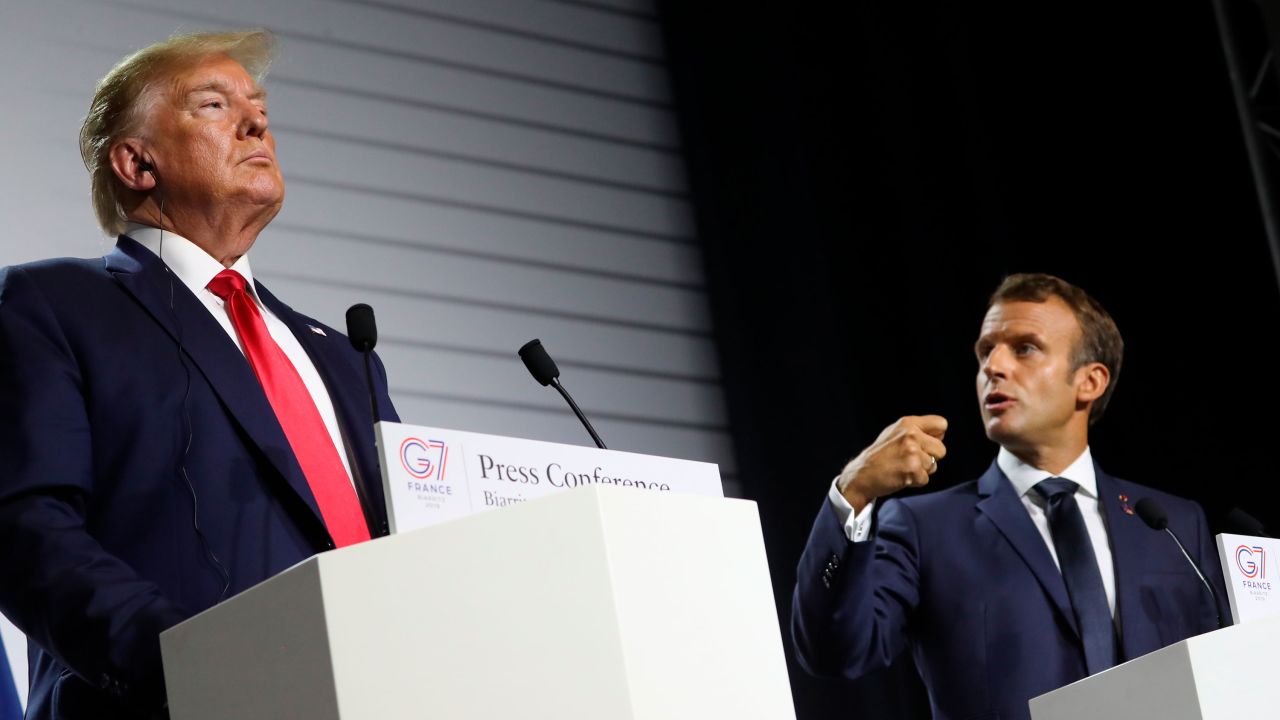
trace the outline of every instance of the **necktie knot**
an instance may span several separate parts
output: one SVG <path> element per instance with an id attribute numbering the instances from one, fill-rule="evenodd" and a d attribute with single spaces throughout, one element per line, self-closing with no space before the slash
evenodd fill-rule
<path id="1" fill-rule="evenodd" d="M 1050 477 L 1036 484 L 1032 489 L 1034 491 L 1049 503 L 1065 495 L 1074 495 L 1079 488 L 1078 484 L 1070 480 L 1059 477 Z"/>
<path id="2" fill-rule="evenodd" d="M 208 283 L 207 288 L 224 301 L 234 293 L 239 292 L 245 292 L 246 286 L 245 279 L 237 271 L 227 269 L 222 271 Z"/>

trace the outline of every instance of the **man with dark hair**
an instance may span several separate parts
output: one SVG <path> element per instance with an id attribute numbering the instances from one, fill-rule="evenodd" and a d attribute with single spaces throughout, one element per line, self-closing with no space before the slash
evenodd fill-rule
<path id="1" fill-rule="evenodd" d="M 1124 343 L 1116 324 L 1100 303 L 1079 288 L 1058 278 L 1044 274 L 1014 274 L 1005 279 L 988 300 L 988 309 L 998 303 L 1023 302 L 1044 303 L 1055 297 L 1064 302 L 1074 315 L 1080 329 L 1080 339 L 1073 344 L 1071 354 L 1071 371 L 1092 362 L 1101 363 L 1110 372 L 1110 380 L 1102 394 L 1092 405 L 1089 417 L 1090 426 L 1101 418 L 1117 385 L 1123 358 Z"/>
<path id="2" fill-rule="evenodd" d="M 92 260 L 58 259 L 0 269 L 0 609 L 30 638 L 29 720 L 139 720 L 166 716 L 159 638 L 161 631 L 321 551 L 362 542 L 387 531 L 368 392 L 374 391 L 382 419 L 395 419 L 381 362 L 374 360 L 373 391 L 365 384 L 363 358 L 340 333 L 288 307 L 253 278 L 249 250 L 283 205 L 284 187 L 261 81 L 273 56 L 274 38 L 263 30 L 174 36 L 125 58 L 98 84 L 79 139 L 101 228 L 119 237 L 112 253 Z"/>
<path id="3" fill-rule="evenodd" d="M 813 674 L 853 678 L 886 666 L 908 648 L 928 690 L 935 720 L 1029 719 L 1028 699 L 1177 641 L 1217 627 L 1217 607 L 1169 538 L 1148 528 L 1133 514 L 1132 503 L 1153 497 L 1168 511 L 1170 523 L 1219 589 L 1222 575 L 1203 512 L 1195 503 L 1107 475 L 1093 462 L 1088 443 L 1088 428 L 1101 417 L 1118 378 L 1124 346 L 1115 323 L 1099 303 L 1077 287 L 1049 275 L 1027 274 L 1008 277 L 992 296 L 975 346 L 979 406 L 987 435 L 1001 447 L 996 460 L 981 478 L 946 490 L 909 498 L 880 500 L 902 488 L 926 485 L 945 454 L 946 419 L 938 416 L 904 417 L 884 430 L 874 443 L 849 462 L 833 483 L 799 564 L 793 607 L 793 634 L 800 663 Z"/>

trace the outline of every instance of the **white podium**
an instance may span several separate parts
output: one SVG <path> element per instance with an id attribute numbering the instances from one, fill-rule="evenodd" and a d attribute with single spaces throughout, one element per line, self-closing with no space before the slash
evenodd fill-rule
<path id="1" fill-rule="evenodd" d="M 1280 643 L 1280 618 L 1269 618 L 1193 637 L 1030 700 L 1032 720 L 1240 720 L 1246 718 L 1280 717 L 1280 708 L 1270 695 Z"/>
<path id="2" fill-rule="evenodd" d="M 592 486 L 319 555 L 161 634 L 161 641 L 172 720 L 296 718 L 309 720 L 496 719 L 676 720 L 681 718 L 788 719 L 795 718 L 757 511 L 752 502 Z"/>

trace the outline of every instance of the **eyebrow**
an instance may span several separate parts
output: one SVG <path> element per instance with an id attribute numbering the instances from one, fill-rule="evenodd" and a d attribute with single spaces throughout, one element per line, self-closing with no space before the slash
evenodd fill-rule
<path id="1" fill-rule="evenodd" d="M 186 94 L 187 97 L 200 92 L 211 91 L 215 91 L 227 95 L 233 94 L 233 90 L 229 86 L 222 82 L 216 80 L 212 80 L 195 86 L 189 89 Z M 259 86 L 247 96 L 249 100 L 266 99 L 267 95 L 267 91 L 263 88 Z"/>
<path id="2" fill-rule="evenodd" d="M 1002 342 L 1013 345 L 1029 342 L 1041 345 L 1046 344 L 1043 338 L 1039 333 L 1031 332 L 1023 332 L 1009 336 L 1005 336 L 998 333 L 980 336 L 975 342 L 974 347 L 976 353 L 985 343 L 993 345 Z"/>

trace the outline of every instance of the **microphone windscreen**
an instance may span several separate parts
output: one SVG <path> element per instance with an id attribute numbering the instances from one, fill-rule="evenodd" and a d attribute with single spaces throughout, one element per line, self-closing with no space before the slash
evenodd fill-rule
<path id="1" fill-rule="evenodd" d="M 533 339 L 519 349 L 518 354 L 535 380 L 543 386 L 547 386 L 555 379 L 559 377 L 559 370 L 555 363 L 543 347 L 539 339 Z"/>
<path id="2" fill-rule="evenodd" d="M 357 351 L 366 352 L 373 350 L 377 341 L 377 330 L 373 310 L 369 305 L 361 303 L 351 306 L 346 313 L 347 334 L 350 341 Z"/>
<path id="3" fill-rule="evenodd" d="M 1234 533 L 1267 538 L 1271 537 L 1264 526 L 1258 519 L 1238 508 L 1232 508 L 1227 515 L 1227 523 Z"/>
<path id="4" fill-rule="evenodd" d="M 1137 515 L 1150 527 L 1155 530 L 1163 530 L 1167 528 L 1168 524 L 1168 518 L 1165 512 L 1158 502 L 1151 498 L 1143 498 L 1136 503 L 1134 507 Z"/>

